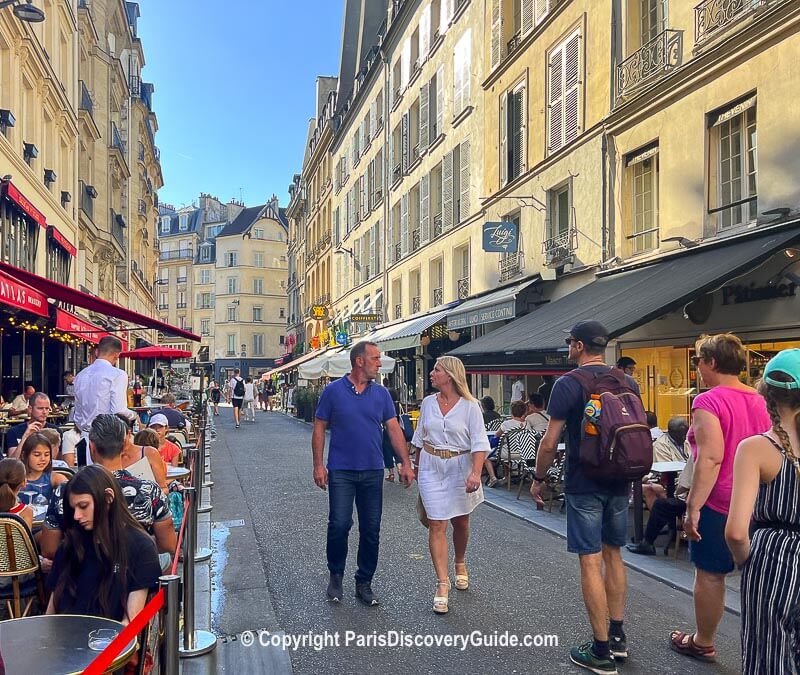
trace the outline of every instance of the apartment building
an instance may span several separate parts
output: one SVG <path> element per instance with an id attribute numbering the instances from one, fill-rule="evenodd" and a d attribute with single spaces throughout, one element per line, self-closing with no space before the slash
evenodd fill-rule
<path id="1" fill-rule="evenodd" d="M 306 239 L 307 207 L 306 188 L 302 181 L 302 174 L 295 174 L 289 188 L 290 201 L 286 209 L 288 224 L 287 269 L 288 274 L 287 285 L 287 324 L 285 344 L 285 351 L 287 355 L 304 353 L 306 344 L 306 326 L 304 312 L 306 306 L 305 293 L 306 267 Z M 308 139 L 309 143 L 312 135 L 310 124 Z"/>

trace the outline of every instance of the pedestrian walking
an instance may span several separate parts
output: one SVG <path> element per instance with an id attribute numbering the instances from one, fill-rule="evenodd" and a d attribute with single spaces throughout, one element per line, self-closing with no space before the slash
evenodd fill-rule
<path id="1" fill-rule="evenodd" d="M 350 352 L 351 372 L 324 389 L 318 405 L 312 434 L 313 474 L 315 484 L 323 490 L 329 488 L 329 511 L 326 552 L 330 578 L 327 591 L 328 599 L 339 602 L 343 595 L 343 582 L 354 502 L 357 510 L 359 525 L 358 567 L 355 574 L 356 596 L 363 604 L 370 606 L 379 604 L 371 585 L 378 561 L 380 528 L 382 511 L 384 465 L 382 449 L 382 435 L 385 428 L 401 461 L 400 480 L 408 487 L 414 478 L 403 433 L 397 420 L 395 409 L 388 391 L 376 382 L 381 364 L 381 352 L 375 343 L 364 341 L 353 346 Z M 324 463 L 325 429 L 330 429 L 327 469 Z"/>
<path id="2" fill-rule="evenodd" d="M 572 662 L 595 673 L 617 673 L 615 660 L 628 658 L 627 641 L 623 626 L 627 587 L 626 574 L 620 550 L 627 540 L 629 498 L 631 483 L 627 480 L 602 480 L 592 475 L 582 460 L 582 440 L 585 436 L 584 413 L 591 396 L 588 384 L 615 378 L 620 399 L 625 395 L 631 416 L 637 409 L 641 418 L 640 440 L 649 445 L 648 471 L 652 458 L 652 446 L 636 384 L 629 376 L 605 363 L 604 356 L 609 339 L 607 328 L 595 321 L 582 321 L 573 326 L 566 340 L 569 347 L 569 359 L 579 367 L 555 381 L 548 403 L 549 424 L 538 449 L 535 470 L 530 491 L 535 502 L 543 506 L 541 494 L 547 472 L 552 465 L 562 433 L 566 429 L 565 495 L 567 511 L 567 550 L 579 556 L 582 592 L 593 635 L 592 640 L 571 649 L 570 658 Z"/>
<path id="3" fill-rule="evenodd" d="M 696 625 L 696 632 L 672 631 L 669 645 L 674 651 L 702 661 L 713 661 L 717 658 L 714 643 L 716 632 L 724 612 L 725 578 L 734 568 L 734 562 L 725 540 L 725 530 L 731 497 L 734 459 L 738 445 L 742 440 L 768 430 L 771 424 L 764 400 L 755 389 L 742 383 L 738 377 L 747 365 L 746 350 L 737 336 L 728 333 L 702 337 L 695 345 L 696 356 L 692 357 L 699 376 L 710 389 L 699 394 L 692 402 L 692 423 L 687 437 L 694 457 L 694 473 L 684 518 L 684 530 L 689 540 L 690 557 L 695 566 L 694 598 Z"/>
<path id="4" fill-rule="evenodd" d="M 272 412 L 273 406 L 273 397 L 277 394 L 274 382 L 269 378 L 264 385 L 263 396 L 263 400 L 265 405 L 265 409 Z"/>
<path id="5" fill-rule="evenodd" d="M 233 415 L 236 429 L 240 428 L 241 408 L 242 410 L 245 394 L 245 381 L 240 375 L 240 370 L 235 368 L 234 374 L 228 384 L 228 389 L 230 393 L 230 400 L 233 406 Z"/>
<path id="6" fill-rule="evenodd" d="M 219 411 L 218 407 L 220 402 L 221 397 L 221 393 L 220 389 L 219 384 L 216 379 L 213 379 L 210 384 L 209 388 L 210 394 L 210 398 L 213 405 L 213 413 L 215 416 L 219 416 Z"/>
<path id="7" fill-rule="evenodd" d="M 256 393 L 255 386 L 252 380 L 252 378 L 248 377 L 245 382 L 244 389 L 245 387 L 243 404 L 245 419 L 255 423 L 255 415 Z"/>
<path id="8" fill-rule="evenodd" d="M 444 356 L 437 359 L 430 376 L 431 385 L 439 392 L 423 399 L 417 428 L 411 443 L 417 448 L 418 462 L 416 472 L 420 495 L 429 523 L 429 548 L 436 576 L 436 590 L 433 601 L 433 611 L 441 615 L 449 611 L 449 556 L 447 536 L 448 523 L 452 524 L 455 555 L 455 587 L 459 590 L 468 590 L 469 577 L 466 565 L 466 553 L 469 537 L 469 515 L 484 499 L 481 476 L 484 460 L 490 449 L 480 406 L 469 390 L 463 363 L 455 357 Z"/>
<path id="9" fill-rule="evenodd" d="M 734 462 L 733 488 L 725 535 L 735 563 L 742 569 L 741 586 L 741 620 L 742 671 L 745 675 L 800 674 L 800 523 L 800 349 L 783 350 L 768 362 L 758 391 L 764 397 L 771 422 L 771 430 L 743 441 L 739 445 Z M 752 527 L 752 542 L 749 534 Z"/>

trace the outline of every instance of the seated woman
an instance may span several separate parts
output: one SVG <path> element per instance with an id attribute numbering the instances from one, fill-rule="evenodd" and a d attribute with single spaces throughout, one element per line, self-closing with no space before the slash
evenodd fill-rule
<path id="1" fill-rule="evenodd" d="M 19 500 L 19 490 L 25 487 L 26 479 L 25 465 L 18 459 L 8 458 L 0 460 L 0 512 L 17 515 L 25 521 L 30 529 L 33 524 L 33 513 L 30 507 Z"/>
<path id="2" fill-rule="evenodd" d="M 515 401 L 511 406 L 512 418 L 502 422 L 495 435 L 499 440 L 506 432 L 516 429 L 524 428 L 526 423 L 527 404 L 522 401 Z M 487 458 L 484 462 L 484 467 L 489 477 L 487 483 L 487 487 L 493 487 L 499 482 L 495 472 L 493 461 Z M 493 453 L 492 458 L 497 460 L 497 455 Z"/>
<path id="3" fill-rule="evenodd" d="M 164 493 L 168 492 L 166 473 L 166 465 L 157 448 L 158 435 L 151 430 L 143 430 L 137 433 L 135 441 L 133 435 L 133 422 L 122 414 L 117 415 L 126 425 L 127 433 L 121 456 L 122 468 L 138 478 L 149 480 L 158 484 Z M 145 433 L 144 440 L 139 439 Z"/>
<path id="4" fill-rule="evenodd" d="M 52 446 L 47 434 L 41 432 L 32 434 L 24 441 L 20 454 L 20 458 L 26 469 L 26 484 L 19 494 L 20 501 L 29 505 L 34 509 L 44 510 L 49 503 L 55 487 L 68 480 L 64 475 L 52 472 Z M 58 435 L 55 430 L 46 430 L 51 431 Z"/>
<path id="5" fill-rule="evenodd" d="M 126 505 L 119 486 L 113 475 L 100 465 L 83 467 L 64 487 L 64 538 L 55 556 L 46 585 L 52 593 L 46 614 L 75 614 L 99 616 L 127 623 L 143 609 L 149 591 L 156 589 L 161 571 L 154 543 L 131 514 Z"/>

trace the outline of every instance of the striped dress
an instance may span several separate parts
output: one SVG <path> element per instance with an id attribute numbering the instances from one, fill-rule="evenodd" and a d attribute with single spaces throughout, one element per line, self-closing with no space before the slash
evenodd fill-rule
<path id="1" fill-rule="evenodd" d="M 755 505 L 753 517 L 756 528 L 752 538 L 751 553 L 743 568 L 741 582 L 743 675 L 800 675 L 800 481 L 792 462 L 784 456 L 781 468 L 774 480 L 760 486 Z M 765 437 L 783 453 L 782 449 L 770 438 Z"/>

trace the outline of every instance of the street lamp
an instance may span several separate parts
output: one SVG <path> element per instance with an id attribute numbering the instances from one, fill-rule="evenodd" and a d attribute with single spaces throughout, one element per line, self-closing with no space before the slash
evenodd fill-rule
<path id="1" fill-rule="evenodd" d="M 0 9 L 11 6 L 13 6 L 13 13 L 20 20 L 33 23 L 43 22 L 45 19 L 45 13 L 40 9 L 33 5 L 33 0 L 25 0 L 24 4 L 22 0 L 0 0 Z"/>

